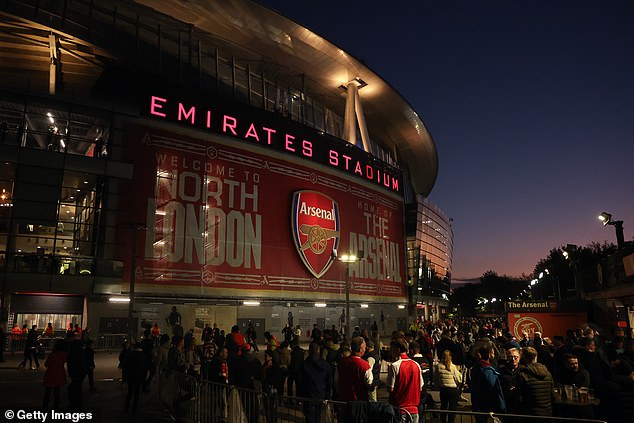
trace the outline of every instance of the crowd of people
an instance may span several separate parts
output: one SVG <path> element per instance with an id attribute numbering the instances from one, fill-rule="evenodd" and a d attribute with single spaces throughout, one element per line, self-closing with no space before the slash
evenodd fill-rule
<path id="1" fill-rule="evenodd" d="M 35 370 L 40 370 L 40 360 L 44 359 L 45 371 L 43 377 L 44 393 L 42 405 L 43 410 L 49 409 L 51 396 L 53 396 L 52 409 L 59 409 L 61 404 L 61 388 L 68 384 L 68 405 L 67 410 L 73 412 L 81 411 L 83 407 L 83 382 L 87 377 L 89 381 L 89 393 L 93 394 L 97 392 L 94 384 L 95 354 L 92 346 L 93 342 L 89 337 L 89 329 L 84 330 L 77 324 L 69 324 L 65 331 L 54 333 L 52 323 L 48 323 L 45 329 L 41 330 L 35 324 L 29 329 L 26 323 L 21 329 L 16 325 L 10 334 L 10 340 L 13 345 L 23 342 L 24 350 L 23 359 L 16 368 L 20 371 L 28 369 Z M 45 356 L 41 341 L 49 339 L 52 344 L 51 352 Z"/>
<path id="2" fill-rule="evenodd" d="M 410 326 L 407 339 L 419 344 L 430 360 L 436 357 L 441 361 L 430 369 L 436 373 L 432 381 L 440 391 L 441 409 L 456 410 L 463 390 L 470 391 L 472 411 L 545 416 L 557 416 L 606 419 L 611 422 L 634 421 L 634 338 L 630 329 L 615 328 L 609 337 L 586 324 L 550 339 L 537 332 L 523 332 L 520 339 L 516 339 L 507 327 L 503 318 L 495 319 L 470 319 L 454 322 L 450 320 L 432 325 L 423 323 Z M 581 395 L 585 395 L 584 401 L 579 401 Z"/>
<path id="3" fill-rule="evenodd" d="M 140 393 L 149 391 L 155 380 L 179 374 L 202 381 L 266 393 L 265 411 L 270 422 L 275 420 L 275 398 L 282 396 L 313 399 L 302 403 L 307 422 L 319 422 L 322 417 L 324 399 L 349 403 L 342 421 L 359 421 L 360 416 L 379 415 L 422 421 L 426 407 L 457 411 L 466 393 L 470 393 L 471 410 L 479 412 L 606 419 L 611 422 L 634 421 L 634 340 L 631 330 L 615 328 L 609 337 L 586 324 L 550 339 L 537 332 L 524 332 L 518 340 L 509 330 L 503 318 L 432 322 L 420 321 L 411 324 L 406 331 L 394 331 L 384 343 L 375 324 L 368 329 L 355 327 L 348 343 L 340 328 L 321 329 L 315 325 L 302 337 L 301 328 L 287 325 L 279 335 L 266 331 L 259 343 L 257 329 L 251 324 L 242 330 L 235 324 L 227 334 L 215 324 L 206 326 L 196 337 L 193 328 L 185 332 L 179 319 L 169 320 L 171 335 L 162 334 L 157 324 L 147 326 L 140 341 L 132 343 L 124 342 L 118 359 L 123 381 L 128 387 L 123 406 L 125 411 L 136 412 Z M 70 380 L 68 386 L 69 410 L 82 409 L 83 380 L 89 378 L 90 392 L 95 392 L 92 375 L 95 367 L 92 342 L 80 328 L 71 326 L 63 339 L 57 340 L 45 363 L 43 408 L 48 408 L 52 396 L 55 409 L 60 405 L 60 388 L 67 384 L 65 366 Z M 26 340 L 24 359 L 18 368 L 39 368 L 37 344 L 45 332 L 33 327 L 20 335 Z M 589 396 L 588 407 L 572 406 L 561 398 L 575 399 L 583 393 Z M 434 404 L 428 389 L 439 390 L 440 404 Z M 441 420 L 453 423 L 452 415 L 443 415 Z M 387 377 L 381 381 L 381 369 L 387 370 Z"/>

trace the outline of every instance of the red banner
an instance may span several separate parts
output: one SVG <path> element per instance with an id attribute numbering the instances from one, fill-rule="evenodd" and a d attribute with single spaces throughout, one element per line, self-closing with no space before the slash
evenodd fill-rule
<path id="1" fill-rule="evenodd" d="M 567 329 L 575 329 L 587 322 L 587 317 L 586 313 L 578 312 L 564 313 L 566 312 L 547 312 L 543 313 L 535 312 L 520 313 L 514 312 L 508 312 L 508 324 L 511 332 L 517 339 L 521 339 L 523 332 L 527 332 L 531 339 L 536 331 L 542 333 L 542 337 L 552 337 L 556 335 L 565 336 Z"/>
<path id="2" fill-rule="evenodd" d="M 345 175 L 340 177 L 300 159 L 293 159 L 277 153 L 266 155 L 262 149 L 213 135 L 213 141 L 196 139 L 151 128 L 129 127 L 125 131 L 126 156 L 135 166 L 133 182 L 121 187 L 121 197 L 129 206 L 129 213 L 122 217 L 121 229 L 125 222 L 146 225 L 147 231 L 137 231 L 136 287 L 138 291 L 222 296 L 285 297 L 318 299 L 337 298 L 345 291 L 346 265 L 339 260 L 344 253 L 363 251 L 364 259 L 349 264 L 350 293 L 357 298 L 390 297 L 395 301 L 404 297 L 404 273 L 403 205 L 400 197 L 355 182 Z M 122 229 L 119 235 L 128 246 L 121 251 L 121 259 L 129 266 L 130 229 Z"/>

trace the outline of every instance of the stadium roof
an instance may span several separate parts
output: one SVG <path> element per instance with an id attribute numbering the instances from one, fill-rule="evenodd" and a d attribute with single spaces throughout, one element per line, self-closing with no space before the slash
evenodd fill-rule
<path id="1" fill-rule="evenodd" d="M 370 136 L 379 140 L 389 149 L 396 147 L 400 161 L 406 164 L 415 192 L 427 195 L 433 187 L 438 171 L 438 159 L 435 144 L 423 121 L 407 101 L 391 86 L 359 60 L 310 30 L 270 9 L 249 0 L 227 0 L 219 1 L 197 0 L 136 0 L 138 2 L 223 39 L 235 48 L 242 48 L 244 55 L 268 75 L 283 77 L 289 73 L 289 69 L 304 76 L 310 83 L 310 95 L 332 109 L 342 113 L 345 93 L 340 86 L 357 77 L 369 84 L 359 91 Z"/>

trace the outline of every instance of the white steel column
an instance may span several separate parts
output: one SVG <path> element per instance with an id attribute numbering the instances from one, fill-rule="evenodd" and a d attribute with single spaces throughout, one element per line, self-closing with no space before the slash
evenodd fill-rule
<path id="1" fill-rule="evenodd" d="M 352 144 L 356 144 L 356 128 L 355 107 L 355 103 L 357 95 L 357 87 L 355 82 L 351 81 L 346 85 L 347 93 L 345 110 L 344 123 L 344 140 L 345 140 Z"/>
<path id="2" fill-rule="evenodd" d="M 363 147 L 366 152 L 370 152 L 370 146 L 369 135 L 367 129 L 364 115 L 363 110 L 358 91 L 355 85 L 355 108 L 357 120 L 363 144 Z"/>
<path id="3" fill-rule="evenodd" d="M 370 141 L 362 106 L 358 91 L 360 86 L 361 88 L 367 84 L 357 77 L 345 85 L 347 92 L 344 121 L 344 139 L 349 142 L 356 145 L 357 137 L 357 127 L 361 135 L 361 139 L 363 144 L 363 148 L 366 152 L 370 152 Z"/>
<path id="4" fill-rule="evenodd" d="M 57 81 L 59 53 L 57 43 L 57 38 L 52 32 L 49 36 L 49 95 L 55 95 L 57 85 L 58 81 Z"/>

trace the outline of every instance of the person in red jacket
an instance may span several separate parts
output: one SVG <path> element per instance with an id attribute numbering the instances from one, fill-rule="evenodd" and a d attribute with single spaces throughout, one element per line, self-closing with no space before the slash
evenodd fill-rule
<path id="1" fill-rule="evenodd" d="M 230 360 L 238 356 L 242 355 L 242 352 L 250 350 L 250 346 L 241 332 L 238 325 L 234 325 L 231 330 L 231 333 L 227 337 L 227 347 L 229 355 Z"/>
<path id="2" fill-rule="evenodd" d="M 80 324 L 75 324 L 74 327 L 73 332 L 78 334 L 80 340 L 81 339 L 82 339 L 83 330 L 82 329 L 79 325 Z"/>
<path id="3" fill-rule="evenodd" d="M 365 340 L 361 337 L 356 337 L 351 340 L 350 347 L 353 354 L 341 360 L 338 366 L 339 382 L 339 393 L 341 401 L 368 401 L 368 390 L 373 382 L 373 377 L 372 370 L 368 362 L 361 358 L 365 355 L 366 345 Z"/>
<path id="4" fill-rule="evenodd" d="M 418 409 L 420 402 L 420 396 L 424 383 L 421 369 L 418 363 L 407 356 L 408 346 L 404 340 L 397 339 L 390 342 L 390 351 L 392 355 L 396 360 L 388 365 L 388 375 L 386 384 L 389 395 L 389 403 L 398 409 L 401 414 L 401 421 L 408 421 L 410 420 L 403 420 L 403 414 L 409 413 L 408 419 L 411 418 L 414 423 L 418 422 Z"/>
<path id="5" fill-rule="evenodd" d="M 21 332 L 20 328 L 16 323 L 13 328 L 11 332 L 9 337 L 11 342 L 10 343 L 10 352 L 12 355 L 15 354 L 16 349 L 16 345 L 18 344 L 21 338 Z"/>
<path id="6" fill-rule="evenodd" d="M 60 404 L 60 388 L 67 383 L 64 365 L 67 359 L 67 355 L 65 341 L 59 339 L 56 343 L 51 353 L 48 357 L 45 363 L 46 371 L 44 375 L 43 382 L 45 388 L 45 392 L 43 402 L 43 408 L 47 410 L 52 392 L 54 395 L 53 409 L 58 409 Z"/>
<path id="7" fill-rule="evenodd" d="M 49 338 L 53 336 L 54 332 L 54 328 L 53 327 L 52 322 L 49 322 L 47 326 L 44 331 L 44 336 Z"/>
<path id="8" fill-rule="evenodd" d="M 15 324 L 12 330 L 11 335 L 12 339 L 16 339 L 15 340 L 19 339 L 20 336 L 22 332 L 17 324 Z"/>

